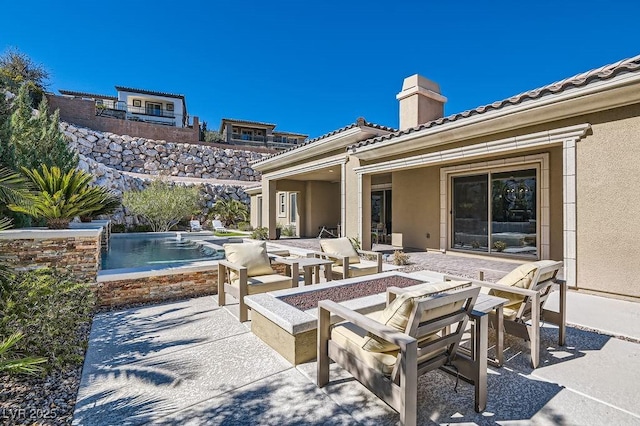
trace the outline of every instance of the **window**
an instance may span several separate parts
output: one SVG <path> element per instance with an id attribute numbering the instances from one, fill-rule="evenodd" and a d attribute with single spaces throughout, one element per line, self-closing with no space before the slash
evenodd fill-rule
<path id="1" fill-rule="evenodd" d="M 162 116 L 162 104 L 158 103 L 149 102 L 145 102 L 145 111 L 147 115 Z"/>
<path id="2" fill-rule="evenodd" d="M 452 180 L 452 248 L 487 253 L 506 253 L 523 256 L 537 256 L 538 233 L 537 228 L 538 205 L 537 207 L 537 169 L 526 169 L 524 170 L 500 171 L 455 177 Z"/>
<path id="3" fill-rule="evenodd" d="M 297 219 L 297 193 L 291 193 L 290 196 L 290 201 L 289 205 L 290 213 L 289 222 L 292 223 L 296 223 Z"/>
<path id="4" fill-rule="evenodd" d="M 139 99 L 135 99 L 131 102 L 133 102 L 133 107 L 141 107 L 141 100 Z"/>
<path id="5" fill-rule="evenodd" d="M 169 111 L 174 111 L 174 104 L 172 103 L 167 103 L 166 106 L 166 110 Z"/>
<path id="6" fill-rule="evenodd" d="M 280 193 L 279 196 L 279 208 L 278 213 L 279 211 L 279 216 L 282 217 L 286 216 L 286 194 L 284 193 Z"/>

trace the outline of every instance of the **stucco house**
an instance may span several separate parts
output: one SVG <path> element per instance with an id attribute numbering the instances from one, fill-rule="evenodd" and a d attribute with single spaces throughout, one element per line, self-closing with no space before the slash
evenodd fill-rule
<path id="1" fill-rule="evenodd" d="M 636 214 L 640 209 L 640 166 L 640 55 L 487 105 L 444 117 L 445 99 L 437 84 L 417 75 L 406 78 L 397 98 L 399 102 L 400 130 L 360 121 L 257 162 L 252 166 L 263 174 L 261 187 L 252 189 L 252 226 L 266 226 L 274 238 L 276 222 L 286 222 L 295 212 L 298 235 L 316 237 L 319 227 L 340 225 L 340 234 L 360 238 L 364 247 L 370 247 L 372 231 L 383 229 L 396 246 L 440 251 L 450 255 L 469 255 L 523 259 L 552 259 L 564 261 L 564 277 L 572 287 L 623 296 L 640 297 L 640 286 L 635 283 L 640 271 L 640 222 Z"/>
<path id="2" fill-rule="evenodd" d="M 290 147 L 304 142 L 308 137 L 308 135 L 299 133 L 288 132 L 276 130 L 276 124 L 256 121 L 222 118 L 219 132 L 224 142 L 230 144 L 265 147 L 279 149 L 286 149 Z"/>
<path id="3" fill-rule="evenodd" d="M 119 86 L 115 86 L 117 96 L 102 95 L 66 90 L 59 90 L 60 94 L 65 97 L 86 99 L 95 101 L 98 116 L 108 116 L 147 123 L 174 126 L 179 128 L 188 127 L 188 117 L 185 99 L 184 95 Z"/>

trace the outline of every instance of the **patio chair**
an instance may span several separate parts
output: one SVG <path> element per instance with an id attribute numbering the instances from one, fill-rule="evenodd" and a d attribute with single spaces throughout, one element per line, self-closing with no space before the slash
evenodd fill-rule
<path id="1" fill-rule="evenodd" d="M 542 321 L 558 325 L 559 343 L 562 347 L 565 343 L 566 325 L 566 298 L 567 286 L 565 281 L 556 279 L 557 273 L 564 266 L 562 262 L 550 260 L 542 260 L 521 265 L 495 283 L 482 280 L 485 270 L 480 271 L 480 280 L 471 280 L 475 284 L 490 290 L 489 294 L 510 300 L 504 306 L 504 316 L 503 327 L 505 332 L 522 338 L 529 342 L 531 355 L 531 363 L 533 368 L 538 368 L 540 355 L 540 326 Z M 544 308 L 547 299 L 557 285 L 560 291 L 560 299 L 559 312 L 548 310 Z M 460 277 L 445 275 L 445 279 L 460 280 Z M 493 320 L 495 325 L 495 314 Z"/>
<path id="2" fill-rule="evenodd" d="M 334 239 L 320 239 L 321 252 L 315 252 L 315 256 L 333 260 L 332 273 L 334 279 L 343 279 L 373 274 L 382 272 L 382 254 L 377 252 L 371 251 L 356 250 L 346 236 Z M 360 255 L 367 255 L 375 258 L 375 261 L 360 260 Z"/>
<path id="3" fill-rule="evenodd" d="M 224 233 L 228 232 L 228 229 L 224 226 L 220 220 L 212 220 L 212 226 L 214 230 L 215 231 Z"/>
<path id="4" fill-rule="evenodd" d="M 323 387 L 329 383 L 329 361 L 334 361 L 400 414 L 401 425 L 415 425 L 417 420 L 417 396 L 418 376 L 451 363 L 455 356 L 469 317 L 481 289 L 467 282 L 446 282 L 420 285 L 408 291 L 392 287 L 387 290 L 387 307 L 381 312 L 376 312 L 365 316 L 334 302 L 326 300 L 319 302 L 318 322 L 317 385 Z M 344 320 L 332 326 L 332 315 Z"/>
<path id="5" fill-rule="evenodd" d="M 224 244 L 226 260 L 220 260 L 218 267 L 218 305 L 225 306 L 227 292 L 239 301 L 239 318 L 242 323 L 248 320 L 248 309 L 243 296 L 290 288 L 297 285 L 299 277 L 298 264 L 294 262 L 289 264 L 291 276 L 276 274 L 272 268 L 267 252 L 265 242 L 238 243 Z"/>
<path id="6" fill-rule="evenodd" d="M 191 220 L 189 223 L 190 227 L 190 231 L 194 232 L 195 231 L 202 231 L 203 229 L 199 220 Z"/>

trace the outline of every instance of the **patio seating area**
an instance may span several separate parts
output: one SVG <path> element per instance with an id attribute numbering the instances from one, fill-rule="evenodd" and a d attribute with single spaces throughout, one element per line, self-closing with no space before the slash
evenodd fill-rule
<path id="1" fill-rule="evenodd" d="M 396 424 L 401 416 L 335 363 L 329 365 L 329 382 L 320 389 L 316 384 L 318 366 L 315 359 L 295 366 L 251 332 L 251 322 L 239 322 L 240 311 L 238 303 L 229 298 L 225 307 L 218 306 L 215 295 L 182 301 L 98 314 L 94 320 L 74 417 L 75 424 L 142 424 L 150 422 L 161 424 L 369 424 L 374 425 Z M 512 421 L 541 424 L 637 424 L 640 420 L 640 411 L 635 400 L 640 379 L 640 329 L 636 303 L 568 292 L 566 346 L 558 346 L 558 327 L 545 323 L 539 331 L 540 353 L 538 368 L 532 369 L 528 345 L 521 337 L 504 334 L 504 367 L 488 366 L 486 380 L 487 398 L 484 412 L 474 411 L 474 386 L 461 380 L 456 386 L 456 377 L 438 370 L 417 376 L 417 424 L 493 424 Z M 469 261 L 468 271 L 457 271 L 459 259 L 450 257 L 452 265 L 438 272 L 469 276 L 478 264 Z M 556 291 L 549 298 L 547 307 L 557 308 L 559 302 Z M 518 264 L 504 265 L 496 261 L 492 269 L 512 269 Z M 489 342 L 496 342 L 497 332 L 489 329 Z M 447 263 L 446 256 L 437 254 L 437 262 Z M 411 276 L 429 276 L 430 272 L 416 272 Z M 590 330 L 602 330 L 610 335 Z"/>

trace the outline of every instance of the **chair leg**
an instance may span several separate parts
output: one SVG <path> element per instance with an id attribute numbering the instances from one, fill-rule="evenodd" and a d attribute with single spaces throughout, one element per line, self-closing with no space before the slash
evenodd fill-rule
<path id="1" fill-rule="evenodd" d="M 223 307 L 226 303 L 226 296 L 224 287 L 226 275 L 226 268 L 220 264 L 218 267 L 218 305 Z"/>
<path id="2" fill-rule="evenodd" d="M 319 326 L 317 331 L 318 335 L 317 360 L 317 385 L 320 387 L 324 387 L 329 381 L 329 367 L 328 344 L 330 332 L 330 312 L 322 307 L 319 307 L 318 312 L 319 322 Z"/>
<path id="3" fill-rule="evenodd" d="M 540 352 L 540 308 L 539 295 L 537 294 L 532 298 L 531 309 L 531 326 L 527 327 L 529 332 L 530 342 L 531 363 L 533 368 L 537 368 L 539 364 Z"/>
<path id="4" fill-rule="evenodd" d="M 417 424 L 417 342 L 415 341 L 405 347 L 404 355 L 400 360 L 400 378 L 401 406 L 399 411 L 401 424 L 407 426 L 413 426 Z"/>

